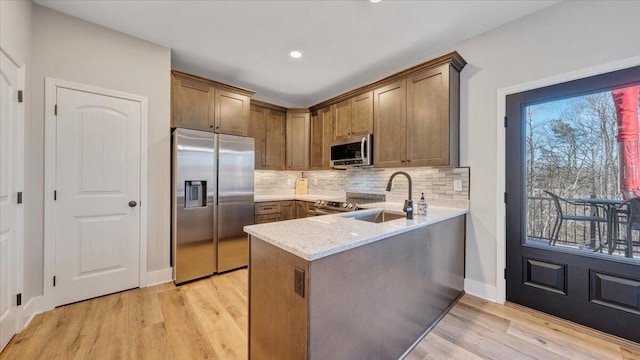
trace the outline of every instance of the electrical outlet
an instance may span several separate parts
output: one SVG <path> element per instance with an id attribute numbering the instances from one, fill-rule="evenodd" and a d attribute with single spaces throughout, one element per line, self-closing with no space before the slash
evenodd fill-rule
<path id="1" fill-rule="evenodd" d="M 314 179 L 313 181 L 313 185 L 317 185 L 318 183 L 317 179 Z"/>
<path id="2" fill-rule="evenodd" d="M 294 267 L 294 291 L 302 297 L 304 298 L 305 288 L 305 274 L 304 270 Z"/>
<path id="3" fill-rule="evenodd" d="M 288 186 L 292 185 L 292 183 L 291 179 L 287 179 L 287 185 L 290 185 Z"/>
<path id="4" fill-rule="evenodd" d="M 453 183 L 453 187 L 454 191 L 462 191 L 462 180 L 454 180 Z"/>

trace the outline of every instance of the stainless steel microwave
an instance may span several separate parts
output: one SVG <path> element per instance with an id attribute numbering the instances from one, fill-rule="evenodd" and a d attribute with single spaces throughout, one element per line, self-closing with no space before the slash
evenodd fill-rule
<path id="1" fill-rule="evenodd" d="M 373 166 L 373 156 L 372 152 L 373 146 L 373 134 L 368 134 L 362 137 L 336 141 L 331 144 L 331 156 L 330 160 L 332 168 L 343 169 L 354 167 Z"/>

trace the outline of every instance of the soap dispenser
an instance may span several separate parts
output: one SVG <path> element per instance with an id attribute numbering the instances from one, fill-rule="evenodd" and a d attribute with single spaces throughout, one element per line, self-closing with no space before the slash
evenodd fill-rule
<path id="1" fill-rule="evenodd" d="M 426 200 L 424 197 L 424 192 L 423 194 L 422 192 L 421 197 L 418 203 L 417 211 L 417 215 L 422 216 L 427 216 L 428 209 L 428 205 Z"/>

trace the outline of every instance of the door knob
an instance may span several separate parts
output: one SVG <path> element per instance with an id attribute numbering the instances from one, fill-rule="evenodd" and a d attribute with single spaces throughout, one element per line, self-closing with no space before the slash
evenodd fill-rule
<path id="1" fill-rule="evenodd" d="M 137 204 L 137 202 L 135 201 L 130 201 L 128 204 L 129 207 L 135 207 Z"/>

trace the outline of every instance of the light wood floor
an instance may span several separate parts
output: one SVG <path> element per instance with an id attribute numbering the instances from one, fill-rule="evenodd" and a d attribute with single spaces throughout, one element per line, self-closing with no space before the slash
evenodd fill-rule
<path id="1" fill-rule="evenodd" d="M 37 316 L 26 330 L 15 336 L 7 347 L 0 355 L 1 359 L 247 359 L 247 271 L 243 269 L 177 287 L 170 283 L 143 289 L 137 289 L 65 306 Z M 466 294 L 461 300 L 411 353 L 407 359 L 581 359 L 640 359 L 640 350 L 632 344 L 622 343 L 544 314 L 522 308 L 495 304 Z"/>

